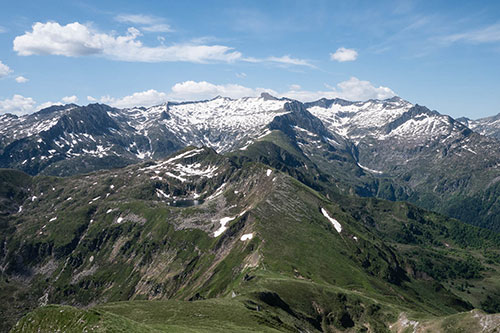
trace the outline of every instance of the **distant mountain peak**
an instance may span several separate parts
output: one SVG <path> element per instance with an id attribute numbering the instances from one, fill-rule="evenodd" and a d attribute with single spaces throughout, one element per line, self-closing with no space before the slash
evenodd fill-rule
<path id="1" fill-rule="evenodd" d="M 262 98 L 265 100 L 277 100 L 279 99 L 273 96 L 267 92 L 262 92 L 260 96 Z"/>
<path id="2" fill-rule="evenodd" d="M 393 97 L 385 99 L 384 100 L 384 101 L 391 102 L 405 101 L 405 100 L 398 96 L 393 96 Z"/>

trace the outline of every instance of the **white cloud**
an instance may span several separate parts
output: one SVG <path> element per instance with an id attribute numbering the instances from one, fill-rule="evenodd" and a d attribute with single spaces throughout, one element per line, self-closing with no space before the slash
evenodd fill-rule
<path id="1" fill-rule="evenodd" d="M 306 66 L 312 68 L 316 68 L 316 66 L 315 66 L 308 61 L 303 59 L 293 58 L 288 55 L 284 55 L 286 56 L 278 57 L 269 57 L 264 60 L 266 61 L 273 62 L 285 65 L 291 65 Z"/>
<path id="2" fill-rule="evenodd" d="M 146 91 L 133 93 L 132 95 L 127 96 L 120 98 L 116 98 L 109 96 L 102 96 L 99 100 L 89 95 L 87 98 L 90 102 L 96 102 L 98 101 L 119 108 L 127 108 L 137 106 L 151 106 L 160 104 L 167 101 L 167 94 L 163 92 L 159 92 L 153 89 L 151 89 Z"/>
<path id="3" fill-rule="evenodd" d="M 159 19 L 159 18 L 153 16 L 141 14 L 122 14 L 115 17 L 115 20 L 126 23 L 140 24 L 147 25 L 154 24 L 158 23 Z"/>
<path id="4" fill-rule="evenodd" d="M 76 103 L 79 99 L 75 96 L 67 96 L 62 98 L 59 102 L 55 102 L 49 101 L 39 104 L 31 97 L 25 97 L 16 93 L 11 99 L 0 100 L 0 113 L 10 113 L 18 115 L 28 114 L 55 105 L 61 105 L 65 104 Z"/>
<path id="5" fill-rule="evenodd" d="M 0 78 L 7 76 L 8 74 L 12 72 L 12 71 L 8 66 L 4 64 L 0 61 Z"/>
<path id="6" fill-rule="evenodd" d="M 372 99 L 384 99 L 392 97 L 396 95 L 394 91 L 387 87 L 380 86 L 378 87 L 374 86 L 370 81 L 362 81 L 355 77 L 352 77 L 348 80 L 338 83 L 336 87 L 328 87 L 328 90 L 318 91 L 296 90 L 291 87 L 291 90 L 280 95 L 281 96 L 299 100 L 304 102 L 317 100 L 323 98 L 340 98 L 353 101 L 356 101 Z"/>
<path id="7" fill-rule="evenodd" d="M 290 57 L 289 55 L 279 57 L 273 56 L 263 58 L 245 57 L 240 60 L 252 63 L 274 63 L 283 66 L 295 65 L 296 66 L 306 66 L 312 68 L 317 68 L 307 60 L 303 59 L 295 58 Z"/>
<path id="8" fill-rule="evenodd" d="M 142 27 L 142 30 L 149 32 L 171 32 L 173 31 L 168 24 L 153 24 L 155 25 L 151 25 Z"/>
<path id="9" fill-rule="evenodd" d="M 14 114 L 19 115 L 30 113 L 34 111 L 36 103 L 33 99 L 29 97 L 25 97 L 21 95 L 16 94 L 10 99 L 0 100 L 0 113 L 10 113 Z"/>
<path id="10" fill-rule="evenodd" d="M 394 91 L 387 87 L 382 86 L 376 87 L 371 82 L 367 81 L 362 81 L 355 77 L 351 77 L 349 80 L 341 82 L 337 85 L 340 90 L 342 98 L 350 100 L 383 99 L 390 98 L 396 95 Z"/>
<path id="11" fill-rule="evenodd" d="M 342 47 L 341 47 L 337 49 L 335 53 L 331 53 L 330 56 L 331 60 L 342 62 L 352 61 L 356 60 L 358 55 L 357 51 L 353 49 L 349 49 Z"/>
<path id="12" fill-rule="evenodd" d="M 18 83 L 25 83 L 29 81 L 29 79 L 28 79 L 23 76 L 19 76 L 15 78 L 15 81 Z"/>
<path id="13" fill-rule="evenodd" d="M 7 30 L 5 27 L 1 26 L 0 27 L 0 33 L 4 33 L 8 31 Z"/>
<path id="14" fill-rule="evenodd" d="M 78 101 L 78 97 L 74 95 L 72 96 L 66 96 L 62 98 L 61 99 L 60 101 L 56 102 L 54 102 L 48 101 L 41 104 L 36 107 L 36 110 L 40 110 L 46 108 L 56 105 L 74 104 L 75 103 Z"/>
<path id="15" fill-rule="evenodd" d="M 64 104 L 68 104 L 75 103 L 78 101 L 78 97 L 74 95 L 70 96 L 66 96 L 61 99 L 61 100 Z"/>
<path id="16" fill-rule="evenodd" d="M 40 110 L 53 106 L 58 105 L 63 105 L 63 103 L 61 102 L 55 102 L 47 101 L 37 106 L 33 111 Z"/>
<path id="17" fill-rule="evenodd" d="M 163 19 L 158 17 L 154 16 L 139 14 L 123 14 L 115 17 L 115 20 L 125 23 L 130 23 L 134 24 L 141 25 L 141 30 L 149 32 L 172 32 L 170 25 L 166 24 Z"/>
<path id="18" fill-rule="evenodd" d="M 162 45 L 154 47 L 144 46 L 141 41 L 137 39 L 141 34 L 136 28 L 129 28 L 126 35 L 116 35 L 97 32 L 90 27 L 76 22 L 61 26 L 58 22 L 38 23 L 33 24 L 32 31 L 14 38 L 14 51 L 23 56 L 47 54 L 73 57 L 95 55 L 122 61 L 153 62 L 165 62 L 180 61 L 202 63 L 218 61 L 231 62 L 241 58 L 241 54 L 229 47 L 221 45 L 203 45 L 181 44 L 166 46 Z"/>
<path id="19" fill-rule="evenodd" d="M 297 84 L 294 84 L 290 85 L 289 89 L 292 91 L 297 91 L 301 90 L 301 86 Z"/>
<path id="20" fill-rule="evenodd" d="M 304 66 L 312 68 L 317 68 L 307 60 L 296 58 L 286 55 L 279 57 L 274 56 L 263 58 L 244 57 L 241 53 L 231 47 L 222 45 L 208 45 L 209 38 L 194 39 L 186 43 L 165 45 L 165 38 L 158 39 L 161 44 L 153 47 L 144 45 L 139 38 L 142 34 L 139 29 L 132 27 L 128 28 L 127 33 L 123 35 L 103 33 L 95 30 L 89 25 L 85 25 L 78 22 L 62 25 L 56 22 L 49 22 L 45 23 L 37 22 L 32 26 L 32 30 L 14 38 L 13 48 L 20 56 L 41 55 L 57 55 L 70 57 L 91 56 L 97 56 L 119 61 L 140 62 L 188 62 L 199 63 L 244 61 L 254 63 L 271 63 L 283 66 Z M 142 15 L 121 15 L 120 20 L 124 22 L 134 22 L 144 24 L 154 21 L 154 17 Z M 141 31 L 157 31 L 167 29 L 162 22 L 141 27 Z"/>
<path id="21" fill-rule="evenodd" d="M 483 28 L 467 32 L 449 35 L 442 38 L 443 42 L 451 43 L 459 41 L 462 41 L 474 43 L 485 43 L 496 42 L 500 41 L 500 22 Z"/>

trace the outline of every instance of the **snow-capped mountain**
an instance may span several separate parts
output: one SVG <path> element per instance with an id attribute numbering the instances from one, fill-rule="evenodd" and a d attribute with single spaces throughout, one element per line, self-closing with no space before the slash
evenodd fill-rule
<path id="1" fill-rule="evenodd" d="M 90 171 L 104 167 L 120 166 L 146 159 L 162 158 L 181 148 L 192 145 L 210 147 L 221 153 L 245 148 L 256 140 L 268 134 L 274 121 L 302 108 L 299 118 L 317 119 L 307 124 L 308 129 L 291 122 L 289 126 L 295 127 L 296 137 L 304 136 L 298 143 L 308 156 L 313 156 L 321 141 L 343 150 L 348 150 L 349 142 L 356 147 L 356 159 L 360 166 L 373 174 L 378 174 L 406 166 L 416 159 L 421 159 L 423 155 L 439 156 L 452 153 L 460 157 L 481 154 L 483 150 L 493 148 L 494 143 L 486 143 L 484 138 L 470 141 L 471 130 L 461 122 L 396 97 L 385 100 L 370 100 L 363 102 L 351 102 L 339 99 L 329 100 L 325 99 L 304 104 L 263 94 L 259 97 L 234 99 L 219 97 L 206 101 L 175 103 L 171 102 L 147 108 L 142 107 L 119 109 L 97 104 L 81 107 L 73 104 L 48 108 L 27 116 L 2 115 L 0 119 L 0 166 L 17 168 L 35 174 L 43 171 L 52 174 L 66 174 Z M 471 127 L 482 129 L 488 124 L 490 131 L 500 120 L 494 117 L 476 121 L 468 121 Z M 71 160 L 79 163 L 70 163 L 70 168 L 62 166 Z M 280 125 L 279 129 L 285 132 L 290 131 Z"/>
<path id="2" fill-rule="evenodd" d="M 493 137 L 500 140 L 500 114 L 489 117 L 482 118 L 475 120 L 463 117 L 456 119 L 461 122 L 476 132 L 482 135 L 487 136 Z"/>
<path id="3" fill-rule="evenodd" d="M 453 153 L 461 157 L 465 154 L 478 154 L 474 149 L 491 149 L 490 145 L 484 145 L 483 140 L 473 148 L 468 137 L 473 133 L 466 126 L 450 117 L 418 105 L 414 105 L 397 97 L 382 101 L 371 100 L 364 102 L 350 102 L 342 100 L 322 100 L 304 105 L 314 115 L 323 121 L 331 131 L 339 133 L 356 144 L 360 164 L 364 166 L 365 170 L 370 170 L 374 173 L 388 172 L 394 168 L 404 166 L 414 159 L 421 159 L 423 154 L 441 156 L 445 150 L 448 154 L 451 148 Z"/>
<path id="4" fill-rule="evenodd" d="M 0 166 L 19 169 L 32 174 L 43 172 L 50 174 L 65 175 L 92 171 L 97 169 L 123 166 L 131 163 L 137 159 L 128 147 L 135 142 L 145 145 L 147 141 L 143 138 L 137 137 L 132 129 L 125 123 L 118 122 L 111 118 L 107 113 L 114 109 L 105 105 L 92 104 L 85 107 L 80 107 L 75 105 L 57 106 L 45 109 L 28 116 L 18 117 L 7 115 L 3 116 L 7 121 L 0 126 L 2 135 L 0 141 Z"/>
<path id="5" fill-rule="evenodd" d="M 321 119 L 330 130 L 340 134 L 345 137 L 357 142 L 368 134 L 372 136 L 382 136 L 387 134 L 385 129 L 386 125 L 396 120 L 409 110 L 414 105 L 398 97 L 394 97 L 383 101 L 377 100 L 369 100 L 365 102 L 352 102 L 340 99 L 323 99 L 310 103 L 304 103 L 307 110 L 317 117 Z"/>
<path id="6" fill-rule="evenodd" d="M 218 152 L 227 152 L 239 146 L 245 146 L 264 133 L 264 127 L 272 121 L 274 117 L 290 112 L 283 109 L 287 100 L 283 99 L 277 99 L 264 93 L 261 97 L 253 98 L 232 99 L 219 96 L 211 100 L 194 102 L 178 103 L 169 103 L 149 108 L 136 108 L 121 110 L 115 110 L 109 114 L 116 118 L 125 117 L 128 125 L 134 129 L 138 135 L 143 135 L 151 141 L 150 135 L 158 131 L 167 131 L 174 134 L 182 145 L 206 146 L 213 148 Z M 153 156 L 156 150 L 151 146 L 146 156 Z"/>
<path id="7" fill-rule="evenodd" d="M 2 115 L 0 119 L 0 166 L 17 168 L 32 174 L 42 172 L 50 174 L 64 175 L 91 171 L 103 168 L 123 166 L 140 160 L 162 158 L 186 146 L 205 146 L 213 148 L 218 152 L 225 152 L 238 148 L 243 148 L 259 137 L 268 133 L 265 128 L 275 117 L 291 112 L 284 109 L 287 100 L 280 99 L 265 94 L 257 98 L 232 99 L 220 97 L 207 101 L 180 103 L 168 103 L 148 108 L 115 109 L 105 105 L 93 104 L 81 107 L 73 104 L 48 108 L 27 116 Z"/>
<path id="8" fill-rule="evenodd" d="M 381 101 L 377 100 L 371 100 L 364 102 L 350 102 L 338 99 L 330 100 L 323 99 L 315 102 L 305 104 L 308 111 L 323 121 L 330 130 L 338 133 L 357 144 L 367 140 L 376 140 L 380 141 L 393 140 L 405 141 L 405 144 L 420 145 L 437 140 L 449 138 L 464 130 L 465 126 L 446 115 L 442 115 L 435 111 L 431 111 L 424 107 L 412 104 L 398 97 Z"/>

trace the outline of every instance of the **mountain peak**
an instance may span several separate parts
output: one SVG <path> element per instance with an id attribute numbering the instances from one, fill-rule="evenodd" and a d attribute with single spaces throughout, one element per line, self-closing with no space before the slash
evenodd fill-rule
<path id="1" fill-rule="evenodd" d="M 267 92 L 262 92 L 260 96 L 262 98 L 265 100 L 277 100 L 279 99 L 273 96 Z"/>
<path id="2" fill-rule="evenodd" d="M 53 105 L 49 107 L 44 108 L 35 113 L 41 115 L 48 114 L 59 111 L 68 109 L 73 108 L 79 107 L 79 106 L 73 103 L 69 104 L 61 105 Z"/>
<path id="3" fill-rule="evenodd" d="M 393 97 L 385 99 L 384 101 L 391 102 L 395 102 L 404 101 L 401 97 L 397 96 L 393 96 Z"/>

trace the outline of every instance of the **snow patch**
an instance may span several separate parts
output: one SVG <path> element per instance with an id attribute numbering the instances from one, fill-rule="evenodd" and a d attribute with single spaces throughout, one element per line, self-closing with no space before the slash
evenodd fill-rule
<path id="1" fill-rule="evenodd" d="M 170 196 L 165 193 L 165 192 L 160 189 L 156 189 L 156 193 L 159 198 L 165 197 L 163 198 L 169 198 Z"/>
<path id="2" fill-rule="evenodd" d="M 323 208 L 321 208 L 321 211 L 324 216 L 332 223 L 334 227 L 337 231 L 339 233 L 341 232 L 342 228 L 341 224 L 335 219 L 329 216 L 328 212 Z"/>
<path id="3" fill-rule="evenodd" d="M 101 196 L 100 196 L 93 198 L 90 202 L 89 200 L 89 205 L 93 203 L 101 198 Z"/>
<path id="4" fill-rule="evenodd" d="M 202 150 L 204 149 L 193 149 L 195 150 L 190 150 L 186 152 L 180 154 L 174 157 L 173 157 L 166 161 L 164 162 L 168 164 L 179 159 L 184 158 L 192 157 L 204 151 Z"/>
<path id="5" fill-rule="evenodd" d="M 382 174 L 383 172 L 384 171 L 380 171 L 372 169 L 369 168 L 364 166 L 359 163 L 357 163 L 358 166 L 364 170 L 369 171 L 367 172 L 378 174 Z"/>
<path id="6" fill-rule="evenodd" d="M 226 183 L 223 184 L 217 189 L 215 193 L 208 197 L 207 200 L 210 200 L 218 196 L 223 193 L 224 189 L 224 188 L 226 185 Z"/>
<path id="7" fill-rule="evenodd" d="M 237 217 L 225 217 L 221 219 L 219 221 L 221 225 L 219 229 L 214 232 L 214 237 L 217 237 L 227 230 L 227 226 L 226 228 L 227 223 L 235 219 Z"/>
<path id="8" fill-rule="evenodd" d="M 271 175 L 272 171 L 271 169 L 267 169 L 266 174 L 268 177 Z"/>
<path id="9" fill-rule="evenodd" d="M 245 234 L 241 236 L 240 240 L 242 241 L 251 240 L 253 237 L 253 233 L 247 233 L 249 234 Z"/>

